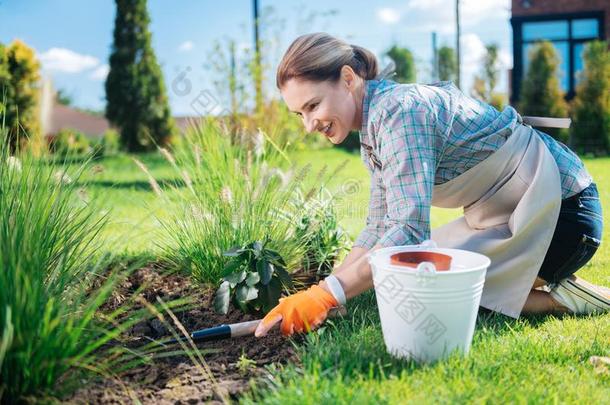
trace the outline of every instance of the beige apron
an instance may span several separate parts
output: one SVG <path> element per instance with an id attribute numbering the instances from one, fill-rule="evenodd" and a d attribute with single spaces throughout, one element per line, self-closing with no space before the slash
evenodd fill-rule
<path id="1" fill-rule="evenodd" d="M 447 208 L 464 207 L 464 216 L 450 223 L 432 230 L 431 237 L 440 247 L 470 250 L 488 256 L 492 261 L 487 273 L 480 306 L 518 318 L 544 259 L 556 227 L 561 203 L 561 187 L 559 170 L 553 157 L 539 135 L 529 126 L 516 122 L 512 133 L 501 147 L 486 159 L 450 181 L 433 187 L 432 205 Z"/>

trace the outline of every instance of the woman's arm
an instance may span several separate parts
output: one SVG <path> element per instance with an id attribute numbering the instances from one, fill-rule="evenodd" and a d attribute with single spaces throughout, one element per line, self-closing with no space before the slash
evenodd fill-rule
<path id="1" fill-rule="evenodd" d="M 373 287 L 372 274 L 368 259 L 369 253 L 380 248 L 380 244 L 370 250 L 360 247 L 355 247 L 348 255 L 342 264 L 332 273 L 339 281 L 344 291 L 346 298 L 350 299 Z M 320 283 L 321 287 L 330 292 L 330 290 L 327 286 L 325 280 Z"/>
<path id="2" fill-rule="evenodd" d="M 350 252 L 347 254 L 342 263 L 333 270 L 333 274 L 337 274 L 341 272 L 359 259 L 364 255 L 369 252 L 369 249 L 362 247 L 357 246 L 352 248 Z"/>

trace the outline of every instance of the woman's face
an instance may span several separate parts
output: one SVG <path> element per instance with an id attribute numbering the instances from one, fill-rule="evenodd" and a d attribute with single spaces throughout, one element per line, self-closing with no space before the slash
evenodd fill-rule
<path id="1" fill-rule="evenodd" d="M 364 81 L 356 75 L 349 72 L 344 75 L 342 69 L 342 75 L 337 83 L 333 83 L 329 81 L 317 82 L 307 80 L 293 79 L 288 80 L 280 91 L 283 98 L 291 111 L 300 116 L 308 132 L 318 131 L 328 138 L 334 144 L 339 144 L 345 140 L 351 130 L 360 130 L 362 101 L 361 89 Z"/>

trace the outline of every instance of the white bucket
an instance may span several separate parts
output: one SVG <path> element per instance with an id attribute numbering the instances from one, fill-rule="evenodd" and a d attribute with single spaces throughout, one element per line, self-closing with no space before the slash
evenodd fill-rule
<path id="1" fill-rule="evenodd" d="M 465 250 L 438 248 L 432 240 L 420 244 L 379 249 L 370 255 L 369 260 L 372 268 L 374 284 L 384 339 L 388 352 L 397 357 L 412 359 L 419 362 L 428 363 L 443 359 L 457 349 L 466 355 L 470 348 L 486 273 L 491 260 L 483 255 Z M 417 269 L 390 264 L 390 256 L 397 252 L 423 251 L 440 253 L 451 256 L 451 266 L 448 271 L 436 271 L 432 263 L 426 262 L 420 263 Z"/>

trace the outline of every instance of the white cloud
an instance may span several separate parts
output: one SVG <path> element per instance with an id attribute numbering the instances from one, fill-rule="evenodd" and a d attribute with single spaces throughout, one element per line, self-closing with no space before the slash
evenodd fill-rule
<path id="1" fill-rule="evenodd" d="M 442 33 L 455 32 L 455 0 L 411 0 L 406 4 L 404 15 L 412 21 L 417 21 L 411 28 L 417 31 L 428 32 L 432 30 Z M 471 27 L 483 21 L 499 18 L 505 20 L 510 18 L 510 0 L 462 0 L 460 4 L 460 21 L 464 27 Z"/>
<path id="2" fill-rule="evenodd" d="M 194 47 L 194 43 L 192 41 L 188 40 L 179 45 L 178 50 L 181 52 L 187 52 L 191 51 Z"/>
<path id="3" fill-rule="evenodd" d="M 380 20 L 384 23 L 389 24 L 393 24 L 397 23 L 400 19 L 401 15 L 399 11 L 393 8 L 381 8 L 376 11 L 377 17 Z"/>
<path id="4" fill-rule="evenodd" d="M 465 93 L 469 93 L 473 83 L 475 74 L 478 74 L 482 66 L 483 58 L 487 52 L 484 44 L 480 38 L 475 34 L 469 33 L 471 34 L 464 34 L 461 38 L 461 73 L 461 86 Z"/>
<path id="5" fill-rule="evenodd" d="M 498 57 L 499 65 L 501 69 L 512 69 L 513 65 L 513 54 L 505 49 L 500 49 L 499 52 Z"/>
<path id="6" fill-rule="evenodd" d="M 38 56 L 42 64 L 44 69 L 50 71 L 55 71 L 67 73 L 78 73 L 98 66 L 99 60 L 92 56 L 80 54 L 68 49 L 62 48 L 52 48 Z"/>
<path id="7" fill-rule="evenodd" d="M 89 77 L 92 79 L 101 81 L 105 80 L 108 74 L 109 70 L 109 66 L 108 64 L 104 64 L 99 66 L 94 70 L 92 71 Z"/>

